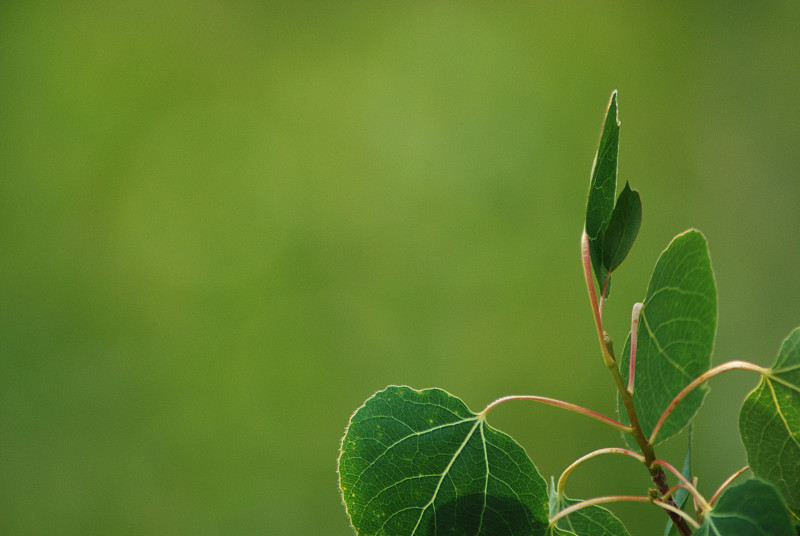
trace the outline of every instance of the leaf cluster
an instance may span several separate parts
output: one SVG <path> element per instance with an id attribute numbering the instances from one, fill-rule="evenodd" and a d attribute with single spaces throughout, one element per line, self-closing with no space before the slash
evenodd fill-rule
<path id="1" fill-rule="evenodd" d="M 456 397 L 440 389 L 417 390 L 404 386 L 391 386 L 372 395 L 351 418 L 341 445 L 338 482 L 352 524 L 359 536 L 628 536 L 625 526 L 604 504 L 620 501 L 644 502 L 662 508 L 669 517 L 663 534 L 746 536 L 751 535 L 798 536 L 800 528 L 800 328 L 793 331 L 781 345 L 776 361 L 769 369 L 739 360 L 711 365 L 717 320 L 717 292 L 706 239 L 699 231 L 690 229 L 676 236 L 658 258 L 642 303 L 634 304 L 630 331 L 619 359 L 614 352 L 611 336 L 603 329 L 603 304 L 609 295 L 611 276 L 630 252 L 642 222 L 641 196 L 626 183 L 617 197 L 617 169 L 620 127 L 616 92 L 612 93 L 591 175 L 582 243 L 584 270 L 602 356 L 617 390 L 618 421 L 570 403 L 534 395 L 503 397 L 476 414 Z M 681 472 L 656 456 L 656 445 L 690 427 L 707 393 L 708 380 L 731 369 L 758 372 L 761 381 L 743 402 L 738 423 L 749 465 L 733 474 L 710 499 L 699 493 L 691 461 L 691 437 Z M 589 453 L 568 467 L 558 480 L 547 483 L 517 441 L 488 425 L 487 416 L 496 405 L 514 400 L 527 400 L 549 404 L 605 422 L 623 432 L 624 443 Z M 564 491 L 568 475 L 586 459 L 608 454 L 626 455 L 641 461 L 656 486 L 639 496 L 600 496 L 583 500 L 569 498 Z M 731 483 L 748 470 L 753 476 L 736 486 Z"/>

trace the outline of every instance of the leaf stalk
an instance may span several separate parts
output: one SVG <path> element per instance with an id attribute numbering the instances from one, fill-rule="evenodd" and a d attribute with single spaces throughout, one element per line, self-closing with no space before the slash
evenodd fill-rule
<path id="1" fill-rule="evenodd" d="M 530 395 L 509 395 L 498 399 L 487 405 L 480 414 L 484 416 L 497 406 L 503 403 L 514 400 L 525 400 L 537 402 L 549 405 L 563 409 L 592 418 L 610 426 L 624 433 L 631 433 L 631 427 L 623 424 L 609 417 L 578 405 L 552 398 Z"/>
<path id="2" fill-rule="evenodd" d="M 653 502 L 650 497 L 640 496 L 629 496 L 618 495 L 614 496 L 605 496 L 588 499 L 572 505 L 560 511 L 555 515 L 549 519 L 549 525 L 554 525 L 560 520 L 575 512 L 588 507 L 601 504 L 616 502 Z"/>
<path id="3" fill-rule="evenodd" d="M 649 440 L 649 444 L 655 444 L 658 434 L 665 423 L 667 419 L 684 398 L 701 385 L 712 378 L 718 375 L 731 370 L 746 370 L 756 372 L 764 376 L 770 376 L 770 370 L 746 361 L 729 361 L 710 369 L 696 378 L 680 391 L 664 411 L 654 427 Z"/>
<path id="4" fill-rule="evenodd" d="M 734 480 L 745 472 L 749 469 L 749 465 L 746 465 L 728 477 L 719 487 L 712 496 L 709 501 L 710 504 L 713 505 L 718 497 Z"/>
<path id="5" fill-rule="evenodd" d="M 644 457 L 636 452 L 626 449 L 614 447 L 609 447 L 596 450 L 587 454 L 573 462 L 573 463 L 564 470 L 558 480 L 557 487 L 557 493 L 559 497 L 563 496 L 566 480 L 571 473 L 577 466 L 586 461 L 595 457 L 608 454 L 618 454 L 631 457 L 643 463 L 644 463 Z"/>

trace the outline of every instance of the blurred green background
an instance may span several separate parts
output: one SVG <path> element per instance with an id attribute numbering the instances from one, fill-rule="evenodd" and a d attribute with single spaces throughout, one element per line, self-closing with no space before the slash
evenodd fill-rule
<path id="1" fill-rule="evenodd" d="M 800 322 L 800 3 L 784 2 L 573 2 L 569 3 L 205 2 L 3 2 L 0 20 L 0 533 L 18 535 L 352 534 L 337 490 L 338 443 L 351 414 L 371 393 L 390 384 L 446 388 L 477 411 L 499 395 L 527 393 L 562 398 L 613 415 L 613 386 L 600 360 L 579 261 L 579 241 L 590 169 L 608 97 L 617 87 L 622 121 L 620 175 L 643 193 L 644 221 L 638 244 L 617 274 L 606 323 L 621 348 L 633 302 L 642 299 L 654 261 L 673 235 L 693 226 L 707 233 L 718 282 L 720 311 L 715 363 L 736 358 L 770 364 L 783 337 Z M 616 431 L 549 407 L 518 403 L 495 410 L 490 421 L 522 442 L 544 475 L 555 474 L 589 450 L 620 444 Z M 715 379 L 696 431 L 696 472 L 706 493 L 746 462 L 737 431 L 738 406 L 757 378 L 741 371 Z M 646 491 L 647 474 L 629 459 L 591 462 L 571 476 L 568 493 L 581 497 Z M 661 533 L 666 517 L 651 506 L 625 505 L 615 509 L 637 536 Z M 680 465 L 685 438 L 679 436 L 660 452 Z"/>

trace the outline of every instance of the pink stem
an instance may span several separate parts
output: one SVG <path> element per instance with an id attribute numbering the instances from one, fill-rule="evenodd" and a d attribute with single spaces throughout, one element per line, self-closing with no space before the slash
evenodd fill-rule
<path id="1" fill-rule="evenodd" d="M 510 395 L 498 399 L 488 405 L 480 414 L 485 415 L 498 405 L 511 400 L 526 400 L 538 402 L 568 410 L 580 414 L 584 415 L 609 425 L 616 429 L 629 434 L 632 428 L 623 424 L 613 419 L 599 413 L 580 406 L 559 400 L 550 398 L 530 395 Z"/>
<path id="2" fill-rule="evenodd" d="M 726 479 L 714 493 L 709 501 L 712 506 L 718 497 L 730 484 L 734 480 L 742 474 L 749 469 L 749 465 L 742 468 L 734 473 Z"/>
<path id="3" fill-rule="evenodd" d="M 561 519 L 581 509 L 594 505 L 613 502 L 652 502 L 649 497 L 637 496 L 605 496 L 588 499 L 572 505 L 560 511 L 549 520 L 549 525 L 554 525 Z"/>
<path id="4" fill-rule="evenodd" d="M 566 480 L 573 470 L 583 462 L 601 455 L 610 454 L 619 454 L 631 457 L 645 464 L 645 458 L 640 454 L 627 449 L 615 447 L 609 447 L 596 450 L 585 455 L 575 461 L 563 471 L 558 481 L 556 490 L 559 496 L 563 495 Z"/>
<path id="5" fill-rule="evenodd" d="M 603 332 L 602 318 L 598 304 L 592 271 L 590 250 L 589 239 L 584 230 L 581 240 L 581 245 L 585 279 L 589 293 L 592 309 L 599 338 L 601 347 L 605 347 Z"/>
<path id="6" fill-rule="evenodd" d="M 724 372 L 731 370 L 747 370 L 757 372 L 763 375 L 768 374 L 769 370 L 751 363 L 743 361 L 730 361 L 717 366 L 710 369 L 691 382 L 681 391 L 676 396 L 661 415 L 652 432 L 649 441 L 650 446 L 654 444 L 658 434 L 669 416 L 685 397 L 692 392 L 696 388 L 712 378 Z"/>
<path id="7" fill-rule="evenodd" d="M 610 275 L 609 273 L 604 282 L 599 302 L 599 308 L 598 306 L 600 318 L 602 319 L 604 306 L 610 281 Z"/>
<path id="8" fill-rule="evenodd" d="M 629 375 L 627 389 L 632 396 L 634 389 L 634 382 L 636 359 L 638 336 L 638 329 L 641 312 L 643 307 L 643 303 L 635 303 L 632 310 L 631 329 L 631 343 L 630 350 Z"/>
<path id="9" fill-rule="evenodd" d="M 668 469 L 679 479 L 682 484 L 693 496 L 697 504 L 701 505 L 704 511 L 712 509 L 709 504 L 692 483 L 687 479 L 673 466 L 664 460 L 657 459 L 652 463 L 660 465 Z"/>

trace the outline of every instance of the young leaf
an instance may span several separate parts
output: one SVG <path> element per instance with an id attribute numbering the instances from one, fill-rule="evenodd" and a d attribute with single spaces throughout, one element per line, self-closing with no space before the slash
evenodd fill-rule
<path id="1" fill-rule="evenodd" d="M 647 438 L 663 412 L 675 396 L 690 382 L 710 368 L 716 325 L 717 304 L 715 283 L 705 238 L 697 230 L 689 230 L 675 237 L 657 261 L 642 308 L 638 330 L 638 343 L 633 401 L 644 433 Z M 701 405 L 708 388 L 704 386 L 695 390 L 683 400 L 666 421 L 658 437 L 658 442 L 665 440 L 681 431 L 691 420 Z M 628 359 L 620 359 L 622 376 L 627 379 Z M 627 423 L 627 415 L 620 400 L 618 405 L 621 419 Z M 630 355 L 630 336 L 621 355 Z"/>
<path id="2" fill-rule="evenodd" d="M 618 118 L 617 94 L 615 90 L 611 96 L 598 149 L 593 164 L 586 212 L 585 231 L 589 239 L 590 255 L 598 284 L 602 285 L 608 272 L 603 264 L 603 243 L 605 234 L 612 217 L 616 192 L 617 176 L 617 164 L 619 140 L 619 129 L 620 125 Z"/>
<path id="3" fill-rule="evenodd" d="M 598 505 L 593 505 L 576 511 L 557 521 L 557 527 L 577 536 L 630 536 L 624 525 L 612 512 Z M 549 506 L 551 518 L 560 511 L 581 501 L 571 499 L 565 496 L 558 497 L 555 486 L 551 479 Z"/>
<path id="4" fill-rule="evenodd" d="M 371 397 L 352 417 L 342 444 L 339 462 L 340 487 L 351 522 L 360 536 L 429 536 L 445 534 L 466 534 L 478 536 L 544 536 L 548 528 L 547 485 L 521 446 L 508 436 L 488 426 L 483 415 L 472 413 L 461 400 L 440 389 L 415 390 L 408 387 L 392 386 Z"/>
<path id="5" fill-rule="evenodd" d="M 614 208 L 603 242 L 603 265 L 608 273 L 613 272 L 622 262 L 630 251 L 640 228 L 642 215 L 642 208 L 639 193 L 631 189 L 627 181 Z"/>
<path id="6" fill-rule="evenodd" d="M 697 536 L 795 536 L 795 530 L 792 525 L 791 517 L 778 491 L 771 485 L 758 479 L 751 479 L 739 485 L 725 490 L 719 498 L 713 510 L 706 514 L 703 524 L 693 535 Z"/>
<path id="7" fill-rule="evenodd" d="M 789 506 L 800 515 L 800 328 L 796 328 L 784 341 L 769 375 L 763 378 L 757 388 L 746 397 L 740 412 L 740 432 L 747 454 L 749 465 L 755 475 L 775 485 L 781 491 Z"/>

